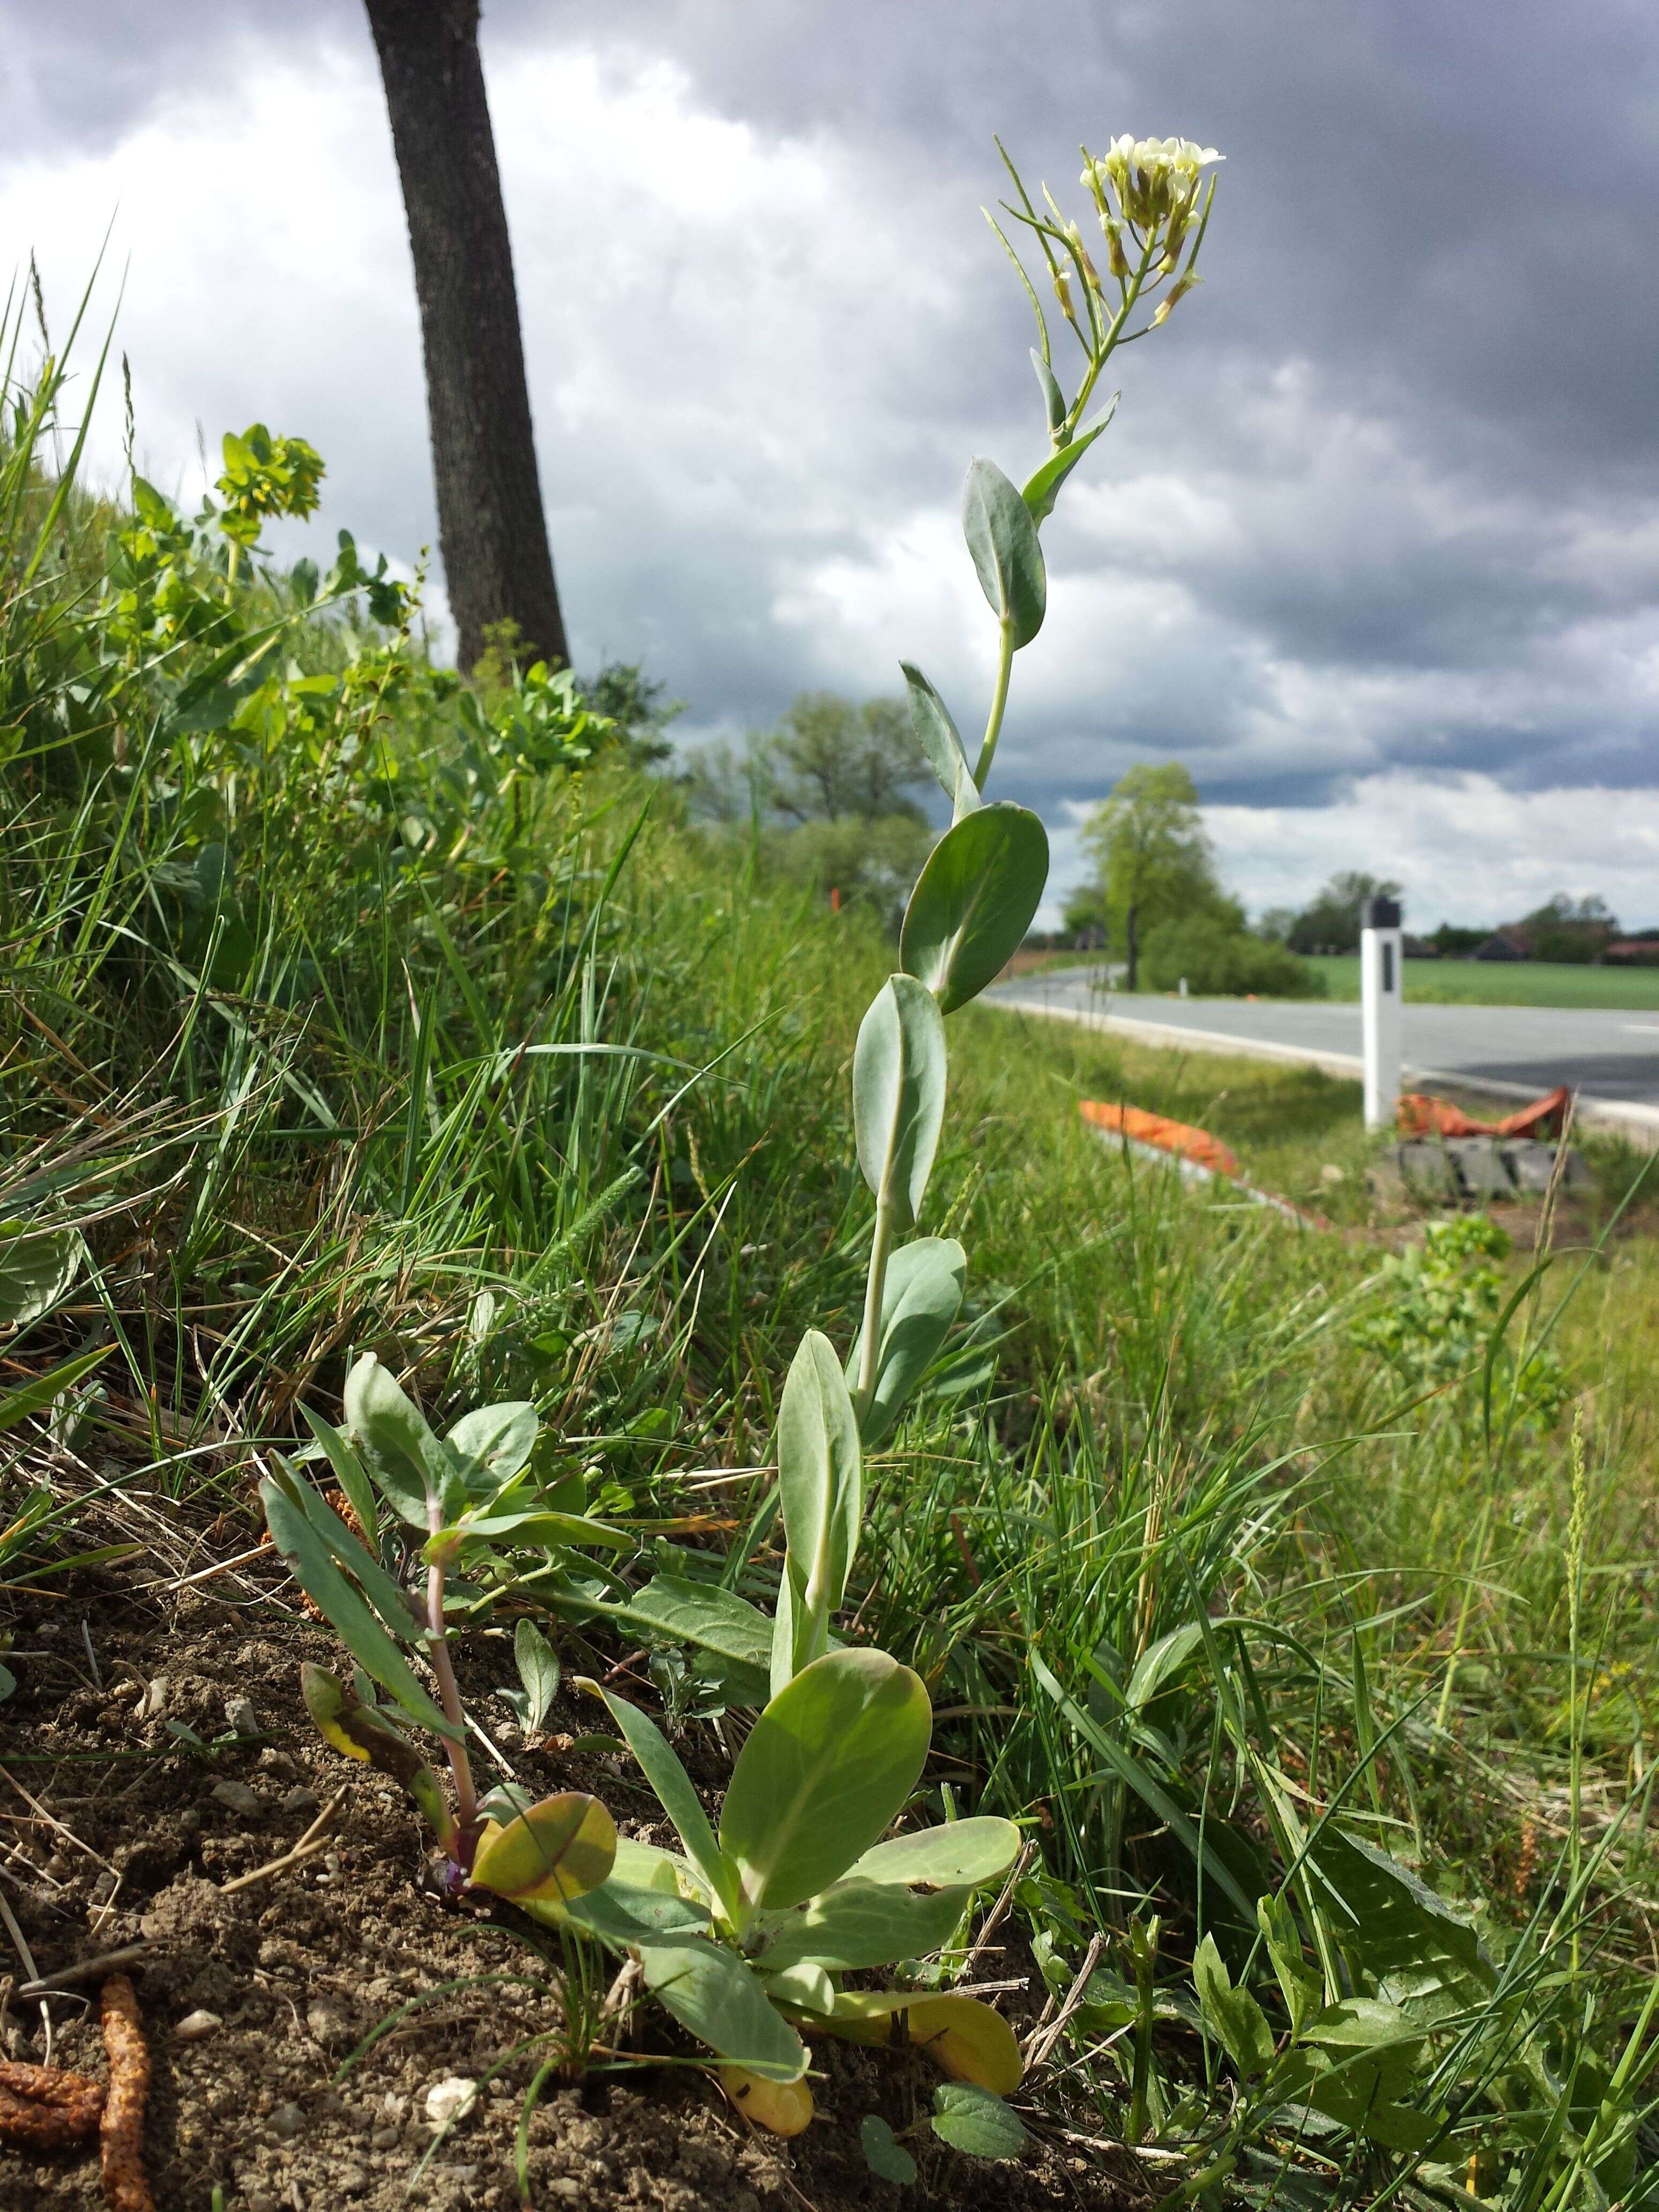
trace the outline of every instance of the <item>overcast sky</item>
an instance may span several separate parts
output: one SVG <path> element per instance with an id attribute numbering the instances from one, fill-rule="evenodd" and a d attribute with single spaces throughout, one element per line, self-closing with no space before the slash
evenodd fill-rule
<path id="1" fill-rule="evenodd" d="M 1064 884 L 1083 812 L 1132 761 L 1178 757 L 1198 779 L 1227 875 L 1254 908 L 1300 898 L 1335 866 L 1403 877 L 1411 921 L 1510 916 L 1557 889 L 1601 892 L 1628 923 L 1659 922 L 1659 15 L 1638 0 L 1188 0 L 1181 7 L 1045 0 L 647 0 L 601 10 L 551 0 L 485 0 L 484 52 L 517 264 L 544 486 L 577 662 L 637 658 L 687 702 L 692 735 L 765 724 L 803 687 L 893 690 L 900 654 L 920 660 L 969 726 L 982 714 L 994 637 L 956 523 L 963 467 L 981 452 L 1021 477 L 1045 451 L 1023 297 L 978 209 L 1000 189 L 992 131 L 1082 216 L 1077 147 L 1124 131 L 1194 135 L 1226 153 L 1200 289 L 1116 368 L 1123 404 L 1049 523 L 1050 616 L 1017 665 L 999 787 L 1045 813 Z M 114 219 L 101 314 L 125 270 L 118 340 L 131 356 L 141 455 L 159 483 L 195 493 L 198 441 L 257 418 L 312 439 L 331 465 L 318 534 L 343 524 L 404 565 L 435 535 L 412 281 L 386 123 L 357 0 L 0 0 L 0 264 L 37 254 L 61 325 Z M 118 395 L 94 449 L 112 477 L 119 455 Z"/>

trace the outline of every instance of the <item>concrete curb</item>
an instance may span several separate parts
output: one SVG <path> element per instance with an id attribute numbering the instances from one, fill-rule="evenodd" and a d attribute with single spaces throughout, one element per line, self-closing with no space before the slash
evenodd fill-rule
<path id="1" fill-rule="evenodd" d="M 1007 1011 L 1073 1022 L 1121 1035 L 1132 1041 L 1166 1048 L 1208 1052 L 1313 1066 L 1342 1079 L 1362 1080 L 1364 1063 L 1360 1056 L 1288 1045 L 1122 1015 L 1097 1013 L 1030 1000 L 985 996 L 978 1003 Z M 1621 1133 L 1650 1150 L 1659 1149 L 1659 1108 L 1579 1094 L 1575 1117 L 1579 1127 Z M 1482 1078 L 1463 1071 L 1407 1065 L 1401 1074 L 1414 1080 L 1447 1084 L 1466 1091 L 1524 1102 L 1539 1095 L 1532 1087 L 1504 1079 Z"/>

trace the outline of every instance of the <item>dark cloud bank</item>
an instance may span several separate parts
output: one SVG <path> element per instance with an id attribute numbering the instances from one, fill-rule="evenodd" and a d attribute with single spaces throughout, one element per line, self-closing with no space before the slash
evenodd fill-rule
<path id="1" fill-rule="evenodd" d="M 1023 302 L 976 210 L 998 185 L 991 131 L 1073 198 L 1077 143 L 1125 130 L 1194 133 L 1227 153 L 1204 286 L 1157 339 L 1122 357 L 1123 406 L 1090 484 L 1052 526 L 1055 619 L 1026 658 L 1007 752 L 1013 788 L 1050 809 L 1097 793 L 1131 758 L 1177 753 L 1217 801 L 1312 807 L 1382 772 L 1485 774 L 1512 789 L 1652 787 L 1659 682 L 1659 417 L 1652 365 L 1659 261 L 1651 250 L 1659 175 L 1659 18 L 1619 0 L 1449 8 L 1422 0 L 1026 6 L 980 0 L 662 0 L 612 12 L 502 0 L 486 7 L 486 47 L 519 257 L 544 477 L 579 657 L 643 653 L 709 727 L 765 720 L 805 683 L 884 689 L 898 650 L 915 650 L 970 710 L 986 643 L 949 520 L 965 455 L 987 450 L 1017 471 L 1038 452 Z M 433 527 L 406 269 L 398 267 L 395 182 L 355 0 L 172 0 L 167 8 L 8 0 L 0 168 L 120 161 L 141 130 L 189 131 L 204 113 L 253 102 L 271 192 L 290 188 L 261 79 L 313 70 L 358 118 L 354 204 L 336 210 L 309 347 L 287 349 L 270 405 L 329 447 L 337 515 L 405 560 Z M 204 410 L 261 351 L 258 327 L 239 346 L 182 331 L 166 373 Z M 135 289 L 161 284 L 191 244 L 187 208 L 177 238 L 132 240 Z M 352 303 L 352 232 L 374 261 L 374 312 Z M 640 87 L 670 119 L 653 157 Z M 353 374 L 360 346 L 383 365 L 372 386 Z"/>

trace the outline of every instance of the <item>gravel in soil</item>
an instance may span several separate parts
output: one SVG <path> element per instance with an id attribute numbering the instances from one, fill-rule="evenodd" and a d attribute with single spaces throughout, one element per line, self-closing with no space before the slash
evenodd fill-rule
<path id="1" fill-rule="evenodd" d="M 163 1615 L 107 1590 L 11 1621 L 16 1693 L 0 1711 L 0 1879 L 44 1975 L 141 1939 L 153 1947 L 135 1974 L 154 2060 L 146 2154 L 161 2212 L 208 2212 L 216 2185 L 227 2212 L 386 2212 L 413 2203 L 441 2212 L 520 2206 L 514 2150 L 527 2088 L 556 2043 L 557 1958 L 540 1955 L 530 1934 L 445 1905 L 423 1885 L 428 1839 L 392 1784 L 334 1757 L 307 1729 L 296 1696 L 300 1658 L 339 1662 L 323 1632 L 187 1589 Z M 636 2022 L 640 2048 L 665 2060 L 549 2079 L 527 2124 L 529 2205 L 714 2212 L 993 2203 L 1018 2212 L 1062 2205 L 1091 2212 L 1152 2203 L 1144 2171 L 1128 2155 L 1034 2141 L 1019 2165 L 966 2161 L 921 2133 L 921 2180 L 902 2191 L 868 2172 L 857 2130 L 871 2112 L 900 2130 L 927 2112 L 937 2075 L 922 2059 L 834 2045 L 814 2051 L 817 2118 L 789 2144 L 751 2133 L 659 2014 Z M 523 1747 L 488 1697 L 493 1651 L 501 1684 L 513 1680 L 509 1644 L 475 1641 L 463 1671 L 485 1723 L 530 1786 L 593 1788 L 631 1832 L 649 1833 L 654 1804 L 623 1759 L 586 1747 L 567 1755 Z M 50 2159 L 0 2148 L 0 2209 L 100 2206 L 97 2157 Z M 230 1896 L 222 1886 L 289 1849 L 343 1783 L 349 1792 L 325 1852 Z M 94 1989 L 89 2003 L 54 2002 L 56 2062 L 103 2078 Z M 9 2057 L 42 2057 L 38 2005 L 12 1998 L 0 2021 Z M 431 2091 L 455 2078 L 481 2085 L 471 2107 L 441 2136 L 428 2114 Z M 97 1678 L 82 1641 L 82 1620 L 91 1622 Z M 554 1727 L 591 1729 L 587 1715 L 565 1714 Z M 342 2074 L 343 2064 L 378 2027 L 378 2039 Z"/>

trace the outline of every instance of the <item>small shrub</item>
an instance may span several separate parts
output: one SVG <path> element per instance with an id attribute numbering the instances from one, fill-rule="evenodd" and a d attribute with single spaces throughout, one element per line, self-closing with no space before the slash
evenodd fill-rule
<path id="1" fill-rule="evenodd" d="M 1148 988 L 1172 991 L 1184 977 L 1190 990 L 1200 995 L 1256 995 L 1282 998 L 1312 998 L 1326 996 L 1326 981 L 1318 971 L 1285 947 L 1233 927 L 1218 916 L 1199 915 L 1158 925 L 1147 934 L 1141 957 L 1141 975 Z"/>

